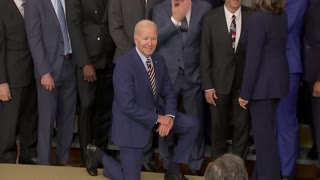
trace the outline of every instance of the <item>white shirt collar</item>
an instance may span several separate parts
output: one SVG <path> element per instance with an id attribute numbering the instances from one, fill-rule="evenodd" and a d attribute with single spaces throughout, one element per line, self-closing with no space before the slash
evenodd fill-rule
<path id="1" fill-rule="evenodd" d="M 234 14 L 236 17 L 236 19 L 239 19 L 241 15 L 241 5 L 240 7 L 235 13 L 231 13 L 227 8 L 224 4 L 224 7 L 225 15 L 227 19 L 231 19 Z"/>

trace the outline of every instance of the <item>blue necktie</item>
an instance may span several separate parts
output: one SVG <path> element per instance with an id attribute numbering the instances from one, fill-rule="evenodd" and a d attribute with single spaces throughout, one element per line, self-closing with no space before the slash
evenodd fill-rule
<path id="1" fill-rule="evenodd" d="M 68 33 L 67 28 L 66 20 L 64 10 L 62 5 L 61 0 L 57 0 L 57 13 L 59 22 L 63 37 L 64 45 L 64 53 L 65 55 L 69 53 L 70 49 Z"/>

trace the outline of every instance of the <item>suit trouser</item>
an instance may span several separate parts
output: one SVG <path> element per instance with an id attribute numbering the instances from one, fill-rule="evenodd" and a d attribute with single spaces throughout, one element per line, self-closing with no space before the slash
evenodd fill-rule
<path id="1" fill-rule="evenodd" d="M 280 180 L 280 171 L 278 153 L 276 136 L 275 135 L 275 128 L 276 114 L 279 102 L 279 99 L 267 99 L 263 100 L 253 100 L 249 101 L 249 111 L 251 116 L 252 126 L 252 130 L 255 144 L 256 152 L 256 162 L 254 172 L 252 178 L 254 180 Z"/>
<path id="2" fill-rule="evenodd" d="M 97 81 L 93 82 L 88 82 L 83 79 L 82 70 L 79 68 L 77 68 L 77 82 L 80 100 L 79 132 L 80 138 L 81 162 L 82 165 L 85 165 L 86 159 L 86 144 L 92 143 L 104 150 L 107 145 L 109 132 L 110 123 L 112 106 L 113 96 L 112 73 L 107 73 L 102 70 L 96 70 Z"/>
<path id="3" fill-rule="evenodd" d="M 229 124 L 230 112 L 232 119 L 231 123 L 233 127 L 232 134 L 232 153 L 236 154 L 245 159 L 244 155 L 245 155 L 248 143 L 249 129 L 248 125 L 250 125 L 248 121 L 249 117 L 248 111 L 240 107 L 238 100 L 239 96 L 239 93 L 234 93 L 236 94 L 224 95 L 217 94 L 218 98 L 215 100 L 216 106 L 210 105 L 211 114 L 211 156 L 213 160 L 223 155 L 227 150 L 227 135 L 226 131 Z"/>
<path id="4" fill-rule="evenodd" d="M 69 149 L 70 151 L 73 136 L 74 122 L 75 117 L 76 97 L 76 88 L 75 67 L 72 60 L 64 60 L 61 72 L 59 79 L 55 81 L 55 87 L 52 91 L 48 91 L 41 85 L 40 80 L 37 81 L 39 118 L 38 125 L 38 164 L 45 165 L 52 165 L 51 152 L 52 135 L 54 124 L 56 122 L 57 133 L 56 138 L 56 162 L 62 163 L 66 163 L 69 159 Z"/>
<path id="5" fill-rule="evenodd" d="M 27 161 L 36 156 L 37 130 L 37 122 L 38 118 L 37 111 L 37 94 L 34 81 L 28 85 L 24 87 L 10 87 L 10 91 L 12 99 L 9 101 L 3 103 L 3 109 L 0 113 L 0 163 L 16 163 L 17 152 L 16 141 L 16 136 L 19 136 L 20 151 L 19 162 Z"/>
<path id="6" fill-rule="evenodd" d="M 189 82 L 184 74 L 182 69 L 180 69 L 174 86 L 176 93 L 182 95 L 182 100 L 184 111 L 184 113 L 198 121 L 197 122 L 197 126 L 199 126 L 199 132 L 197 136 L 196 142 L 193 149 L 189 163 L 189 168 L 193 170 L 200 170 L 204 159 L 205 144 L 204 127 L 204 97 L 200 88 L 200 84 L 196 83 Z M 166 170 L 168 166 L 168 160 L 173 153 L 174 137 L 171 135 L 164 138 L 159 138 L 159 149 L 163 159 L 164 167 Z"/>
<path id="7" fill-rule="evenodd" d="M 279 106 L 277 111 L 276 128 L 276 134 L 277 138 L 281 172 L 282 176 L 293 176 L 295 171 L 295 166 L 298 153 L 298 131 L 299 127 L 297 116 L 297 103 L 299 87 L 300 78 L 300 74 L 290 74 L 290 91 L 288 95 L 282 98 L 281 98 Z"/>
<path id="8" fill-rule="evenodd" d="M 307 87 L 308 95 L 311 100 L 312 122 L 312 131 L 314 142 L 316 145 L 318 152 L 318 159 L 320 165 L 320 129 L 320 98 L 318 97 L 313 97 L 312 94 L 313 90 L 314 82 L 307 82 Z"/>
<path id="9" fill-rule="evenodd" d="M 120 146 L 120 162 L 105 154 L 102 161 L 104 170 L 103 171 L 103 175 L 113 180 L 141 180 L 141 167 L 143 159 L 145 148 L 132 148 Z M 174 121 L 174 125 L 170 133 L 178 134 L 178 143 L 173 156 L 170 160 L 176 163 L 188 163 L 190 158 L 191 153 L 198 133 L 198 126 L 196 120 L 181 113 L 178 113 Z"/>

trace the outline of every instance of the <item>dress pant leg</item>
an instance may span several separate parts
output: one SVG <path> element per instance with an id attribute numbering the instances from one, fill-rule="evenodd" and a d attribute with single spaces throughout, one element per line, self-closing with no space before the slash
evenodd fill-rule
<path id="1" fill-rule="evenodd" d="M 308 94 L 311 100 L 312 112 L 312 121 L 314 137 L 314 141 L 316 145 L 318 152 L 318 159 L 320 165 L 320 130 L 319 131 L 320 123 L 320 98 L 318 97 L 313 97 L 312 94 L 313 90 L 314 82 L 308 82 L 307 84 Z"/>
<path id="2" fill-rule="evenodd" d="M 1 112 L 0 110 L 0 125 L 1 123 L 0 130 L 0 163 L 16 163 L 17 150 L 16 141 L 16 129 L 18 121 L 19 111 L 20 106 L 21 102 L 21 93 L 23 88 L 10 88 L 11 97 L 10 101 L 3 102 L 3 108 Z"/>
<path id="3" fill-rule="evenodd" d="M 170 133 L 177 134 L 178 136 L 178 140 L 174 153 L 172 160 L 173 162 L 178 163 L 183 163 L 188 164 L 189 162 L 192 151 L 197 137 L 199 132 L 199 127 L 196 119 L 186 115 L 182 113 L 177 113 L 177 115 L 174 121 L 174 125 Z"/>
<path id="4" fill-rule="evenodd" d="M 190 116 L 194 119 L 196 120 L 197 125 L 199 128 L 199 132 L 196 139 L 191 156 L 189 164 L 189 169 L 193 170 L 197 170 L 199 171 L 201 167 L 204 160 L 205 147 L 204 130 L 204 96 L 200 88 L 200 85 L 188 83 L 189 87 L 184 88 L 183 93 L 183 105 L 185 112 L 186 115 Z"/>
<path id="5" fill-rule="evenodd" d="M 297 104 L 300 76 L 299 74 L 290 74 L 290 91 L 288 95 L 282 98 L 281 98 L 279 106 L 277 111 L 276 128 L 276 132 L 277 138 L 281 172 L 282 176 L 294 176 L 296 161 L 298 153 L 298 136 L 299 126 L 297 116 Z"/>
<path id="6" fill-rule="evenodd" d="M 239 99 L 239 93 L 235 93 L 235 96 L 234 94 L 232 99 L 233 112 L 232 123 L 233 127 L 232 142 L 232 153 L 236 154 L 242 158 L 244 160 L 246 159 L 245 155 L 246 155 L 248 150 L 249 130 L 249 114 L 248 110 L 242 108 L 239 104 L 238 97 Z"/>
<path id="7" fill-rule="evenodd" d="M 94 114 L 93 124 L 94 130 L 94 137 L 93 135 L 94 143 L 99 147 L 105 150 L 108 144 L 109 134 L 112 110 L 113 97 L 114 95 L 113 91 L 112 72 L 107 72 L 103 70 L 97 70 L 97 78 L 96 95 L 94 109 L 95 109 Z"/>
<path id="8" fill-rule="evenodd" d="M 38 124 L 37 99 L 37 94 L 36 87 L 34 82 L 33 82 L 26 87 L 22 89 L 24 89 L 21 96 L 21 101 L 19 118 L 18 125 L 18 131 L 20 146 L 20 150 L 19 163 L 32 163 L 31 160 L 32 158 L 36 158 L 37 153 L 36 155 L 37 149 L 36 150 L 37 140 L 37 133 L 38 127 L 37 129 Z"/>
<path id="9" fill-rule="evenodd" d="M 46 90 L 41 84 L 39 80 L 36 82 L 38 98 L 38 112 L 39 116 L 38 123 L 38 142 L 37 146 L 38 154 L 38 164 L 43 165 L 52 165 L 51 150 L 53 127 L 57 116 L 56 115 L 57 110 L 58 96 L 59 86 L 56 84 L 55 88 L 50 91 Z"/>
<path id="10" fill-rule="evenodd" d="M 97 84 L 96 82 L 88 83 L 90 82 L 84 80 L 83 77 L 81 68 L 77 68 L 77 83 L 80 100 L 80 104 L 79 125 L 79 131 L 80 145 L 81 161 L 81 165 L 85 167 L 86 159 L 86 148 L 87 144 L 92 143 L 93 143 L 93 127 L 94 109 L 96 94 L 96 88 Z"/>
<path id="11" fill-rule="evenodd" d="M 211 117 L 211 157 L 213 160 L 223 155 L 227 150 L 227 136 L 226 132 L 228 125 L 228 120 L 230 112 L 230 107 L 231 99 L 229 95 L 219 95 L 218 93 L 218 99 L 215 100 L 216 104 L 216 106 L 210 105 Z"/>
<path id="12" fill-rule="evenodd" d="M 56 151 L 57 149 L 56 158 L 56 162 L 63 163 L 68 163 L 69 159 L 69 152 L 71 147 L 73 136 L 74 125 L 76 105 L 76 96 L 77 94 L 76 87 L 75 66 L 71 60 L 65 60 L 64 62 L 63 69 L 61 75 L 61 84 L 59 88 L 58 99 L 58 107 L 56 123 L 57 131 L 57 144 Z"/>
<path id="13" fill-rule="evenodd" d="M 280 169 L 278 153 L 276 136 L 275 135 L 275 125 L 276 113 L 279 103 L 279 99 L 268 99 L 264 100 L 251 100 L 249 103 L 249 109 L 251 116 L 252 124 L 252 128 L 256 150 L 256 156 L 255 173 L 254 171 L 255 176 L 253 180 L 280 180 Z"/>
<path id="14" fill-rule="evenodd" d="M 120 146 L 120 162 L 117 161 L 110 157 L 106 155 L 103 157 L 103 161 L 102 161 L 104 168 L 103 172 L 104 176 L 110 179 L 115 180 L 140 180 L 141 178 L 141 167 L 143 159 L 144 153 L 144 148 L 132 148 L 124 147 Z"/>

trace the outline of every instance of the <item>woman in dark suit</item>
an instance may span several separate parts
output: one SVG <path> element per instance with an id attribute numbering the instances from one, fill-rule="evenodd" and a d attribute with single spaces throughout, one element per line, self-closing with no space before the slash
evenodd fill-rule
<path id="1" fill-rule="evenodd" d="M 276 112 L 280 98 L 286 95 L 289 89 L 289 75 L 288 66 L 286 58 L 287 24 L 287 17 L 284 11 L 284 0 L 253 0 L 253 7 L 255 11 L 248 19 L 246 31 L 245 32 L 244 41 L 246 49 L 246 59 L 242 87 L 239 100 L 239 104 L 244 108 L 249 108 L 252 121 L 252 128 L 256 150 L 256 164 L 255 171 L 253 175 L 253 179 L 264 180 L 280 180 L 280 172 L 275 133 L 275 125 Z"/>

